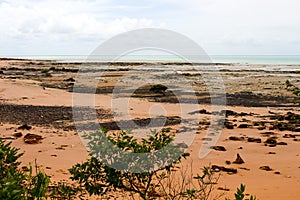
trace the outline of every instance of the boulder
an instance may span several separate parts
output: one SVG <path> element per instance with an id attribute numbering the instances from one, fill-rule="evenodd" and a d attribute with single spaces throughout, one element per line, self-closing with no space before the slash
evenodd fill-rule
<path id="1" fill-rule="evenodd" d="M 244 161 L 238 153 L 237 156 L 236 160 L 232 163 L 237 164 L 241 164 L 246 163 Z"/>

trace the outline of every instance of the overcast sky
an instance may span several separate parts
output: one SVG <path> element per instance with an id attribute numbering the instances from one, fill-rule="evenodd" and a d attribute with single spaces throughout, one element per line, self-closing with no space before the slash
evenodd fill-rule
<path id="1" fill-rule="evenodd" d="M 0 56 L 25 55 L 87 55 L 100 44 L 107 39 L 119 33 L 139 28 L 147 28 L 152 27 L 169 29 L 183 34 L 194 40 L 205 49 L 208 54 L 213 55 L 300 55 L 300 1 L 296 0 L 71 0 L 0 0 Z"/>

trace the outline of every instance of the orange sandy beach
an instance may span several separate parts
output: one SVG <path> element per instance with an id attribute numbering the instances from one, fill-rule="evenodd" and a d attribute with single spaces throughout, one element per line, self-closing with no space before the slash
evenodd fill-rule
<path id="1" fill-rule="evenodd" d="M 229 65 L 217 66 L 221 69 L 219 72 L 223 79 L 227 100 L 225 125 L 216 146 L 225 148 L 215 148 L 203 159 L 199 159 L 199 150 L 207 138 L 207 132 L 212 113 L 208 94 L 200 75 L 190 70 L 185 70 L 184 64 L 179 72 L 190 81 L 193 88 L 197 93 L 199 102 L 194 111 L 200 113 L 199 125 L 195 131 L 196 136 L 187 150 L 192 155 L 182 164 L 188 166 L 192 163 L 193 171 L 199 171 L 202 167 L 210 165 L 218 166 L 216 173 L 221 174 L 217 187 L 216 193 L 224 192 L 225 197 L 232 197 L 241 183 L 246 185 L 248 193 L 254 194 L 258 199 L 267 200 L 298 199 L 300 195 L 298 188 L 300 181 L 300 108 L 293 103 L 294 95 L 286 89 L 285 82 L 289 80 L 296 85 L 300 79 L 299 71 L 277 71 L 251 70 L 251 66 L 246 66 L 247 70 L 240 66 L 233 66 L 231 71 Z M 25 153 L 21 158 L 22 166 L 36 163 L 54 181 L 68 180 L 70 176 L 68 171 L 74 164 L 84 162 L 89 156 L 75 128 L 72 116 L 73 96 L 72 89 L 76 81 L 79 64 L 75 63 L 60 63 L 53 61 L 19 60 L 0 60 L 0 137 L 7 141 L 11 141 L 13 145 Z M 170 123 L 166 125 L 180 137 L 180 133 L 176 133 L 178 126 L 176 119 L 182 117 L 178 102 L 173 101 L 174 97 L 171 91 L 167 90 L 165 94 L 150 93 L 148 84 L 144 84 L 129 97 L 130 119 L 135 120 L 142 124 L 150 118 L 161 116 L 162 112 L 151 109 L 153 105 L 164 108 L 163 115 L 167 117 Z M 99 80 L 97 84 L 97 93 L 95 97 L 95 107 L 100 114 L 99 123 L 112 131 L 116 131 L 114 123 L 119 120 L 126 120 L 124 113 L 119 113 L 117 119 L 113 113 L 120 110 L 112 110 L 112 92 L 119 79 L 129 71 L 140 76 L 147 72 L 142 69 L 147 63 L 125 63 L 114 66 L 114 70 L 106 71 Z M 43 136 L 38 144 L 29 144 L 24 137 L 29 133 Z M 237 169 L 237 173 L 229 173 L 222 171 L 220 167 Z M 233 164 L 238 153 L 243 160 L 244 164 Z M 119 83 L 126 93 L 127 81 Z M 149 67 L 155 68 L 156 63 L 148 63 Z M 185 94 L 185 99 L 189 99 L 189 94 Z"/>

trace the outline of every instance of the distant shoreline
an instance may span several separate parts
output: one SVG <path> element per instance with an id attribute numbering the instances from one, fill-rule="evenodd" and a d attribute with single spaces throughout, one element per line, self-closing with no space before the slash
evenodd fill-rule
<path id="1" fill-rule="evenodd" d="M 114 56 L 99 56 L 91 55 L 93 56 L 85 55 L 51 55 L 41 56 L 43 55 L 35 56 L 6 56 L 0 57 L 1 60 L 19 60 L 42 61 L 70 63 L 83 63 L 87 62 L 92 63 L 112 63 L 110 60 L 117 60 L 113 63 L 137 63 L 146 64 L 150 63 L 161 64 L 190 64 L 189 60 L 185 60 L 177 56 L 173 55 L 146 55 L 148 56 L 140 55 L 128 55 L 118 58 L 118 59 Z M 206 65 L 210 64 L 221 65 L 288 65 L 296 66 L 294 65 L 300 65 L 300 55 L 282 56 L 278 55 L 270 56 L 233 56 L 203 55 L 202 57 L 200 56 L 190 57 L 193 64 L 201 65 L 205 64 Z"/>
<path id="2" fill-rule="evenodd" d="M 17 61 L 40 62 L 51 62 L 69 64 L 76 64 L 74 65 L 86 63 L 92 64 L 111 65 L 118 65 L 120 66 L 125 65 L 129 65 L 133 66 L 138 65 L 163 65 L 186 66 L 197 66 L 195 65 L 202 66 L 209 66 L 213 65 L 220 66 L 256 66 L 261 67 L 265 66 L 267 67 L 272 66 L 276 67 L 276 66 L 280 67 L 289 66 L 291 67 L 300 66 L 300 62 L 299 64 L 295 63 L 287 63 L 283 64 L 279 63 L 251 63 L 243 62 L 245 63 L 223 62 L 190 62 L 175 60 L 120 60 L 115 61 L 103 60 L 88 60 L 88 59 L 77 60 L 49 59 L 43 58 L 39 59 L 33 58 L 28 58 L 0 57 L 0 61 Z"/>

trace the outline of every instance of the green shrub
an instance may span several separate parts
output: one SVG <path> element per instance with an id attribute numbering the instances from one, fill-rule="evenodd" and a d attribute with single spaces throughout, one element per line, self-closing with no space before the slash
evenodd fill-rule
<path id="1" fill-rule="evenodd" d="M 104 195 L 109 192 L 118 190 L 132 192 L 138 194 L 141 198 L 146 199 L 165 195 L 159 189 L 159 185 L 163 180 L 168 178 L 166 174 L 176 168 L 176 164 L 180 162 L 181 158 L 185 158 L 190 155 L 187 153 L 180 153 L 181 156 L 173 160 L 175 158 L 171 155 L 178 155 L 179 148 L 171 148 L 162 153 L 169 156 L 164 157 L 165 159 L 156 160 L 151 153 L 148 160 L 139 160 L 133 163 L 128 170 L 121 170 L 115 169 L 105 164 L 106 163 L 120 163 L 125 160 L 131 162 L 130 154 L 127 158 L 125 154 L 121 155 L 117 152 L 113 152 L 115 148 L 103 142 L 103 137 L 107 138 L 114 146 L 120 148 L 125 152 L 142 153 L 146 153 L 155 152 L 161 149 L 173 141 L 173 137 L 165 133 L 164 131 L 160 133 L 153 131 L 147 139 L 143 139 L 139 141 L 132 136 L 130 132 L 123 131 L 120 133 L 116 133 L 109 135 L 107 131 L 102 129 L 85 137 L 89 139 L 89 144 L 91 155 L 95 156 L 82 164 L 78 164 L 74 166 L 69 170 L 72 175 L 71 179 L 77 181 L 88 191 L 90 195 Z M 147 169 L 155 162 L 159 167 L 166 163 L 170 163 L 157 170 L 152 171 Z M 112 155 L 102 157 L 101 161 L 94 157 L 100 157 L 110 151 Z M 141 173 L 135 173 L 131 172 L 132 169 L 144 171 Z"/>

